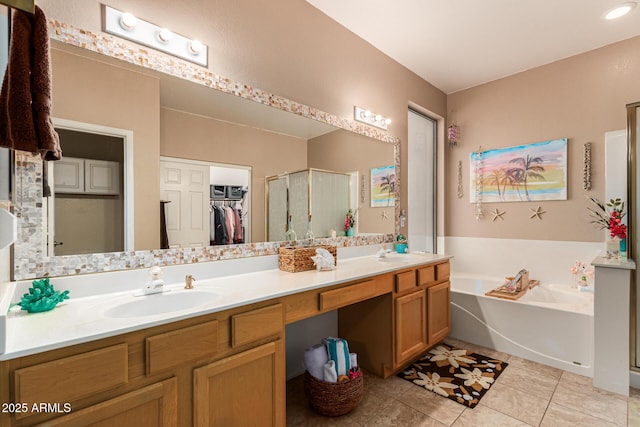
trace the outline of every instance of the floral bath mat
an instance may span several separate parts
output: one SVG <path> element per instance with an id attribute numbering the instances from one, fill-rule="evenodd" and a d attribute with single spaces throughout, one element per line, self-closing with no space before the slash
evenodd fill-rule
<path id="1" fill-rule="evenodd" d="M 471 408 L 475 407 L 483 396 L 507 366 L 506 362 L 450 346 L 446 344 L 441 344 L 433 349 L 402 372 L 398 376 L 430 391 L 453 400 L 461 404 Z"/>

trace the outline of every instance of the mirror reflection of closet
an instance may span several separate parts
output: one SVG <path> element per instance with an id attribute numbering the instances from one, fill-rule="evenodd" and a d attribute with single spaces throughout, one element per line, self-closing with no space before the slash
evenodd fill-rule
<path id="1" fill-rule="evenodd" d="M 160 232 L 166 232 L 166 248 L 203 247 L 217 245 L 239 244 L 251 241 L 250 187 L 251 177 L 251 166 L 231 165 L 162 156 L 160 160 L 160 183 L 161 205 L 164 210 L 166 229 Z"/>

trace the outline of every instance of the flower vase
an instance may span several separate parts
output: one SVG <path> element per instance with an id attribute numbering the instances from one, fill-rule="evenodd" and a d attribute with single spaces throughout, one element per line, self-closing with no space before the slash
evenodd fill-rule
<path id="1" fill-rule="evenodd" d="M 619 244 L 620 255 L 622 258 L 626 258 L 627 256 L 627 239 L 625 238 L 621 238 Z"/>
<path id="2" fill-rule="evenodd" d="M 606 254 L 607 258 L 619 258 L 620 256 L 620 240 L 618 237 L 614 237 L 606 240 Z"/>
<path id="3" fill-rule="evenodd" d="M 349 227 L 351 228 L 348 228 L 346 232 L 346 236 L 352 237 L 353 235 L 354 237 L 355 232 L 353 227 Z"/>

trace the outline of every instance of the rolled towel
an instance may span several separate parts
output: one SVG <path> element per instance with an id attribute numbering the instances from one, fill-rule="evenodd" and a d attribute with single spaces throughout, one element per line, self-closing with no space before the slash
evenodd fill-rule
<path id="1" fill-rule="evenodd" d="M 347 340 L 329 337 L 323 340 L 326 346 L 329 359 L 335 362 L 335 368 L 338 376 L 348 374 L 350 367 L 350 358 Z"/>
<path id="2" fill-rule="evenodd" d="M 350 359 L 350 369 L 357 368 L 358 365 L 357 360 L 357 354 L 355 353 L 349 353 Z"/>
<path id="3" fill-rule="evenodd" d="M 315 378 L 321 381 L 324 379 L 324 366 L 329 359 L 325 344 L 317 344 L 305 350 L 303 360 L 305 369 Z"/>
<path id="4" fill-rule="evenodd" d="M 325 382 L 336 383 L 337 381 L 337 376 L 335 367 L 335 363 L 333 360 L 329 360 L 324 366 L 323 369 L 324 375 L 323 379 Z"/>

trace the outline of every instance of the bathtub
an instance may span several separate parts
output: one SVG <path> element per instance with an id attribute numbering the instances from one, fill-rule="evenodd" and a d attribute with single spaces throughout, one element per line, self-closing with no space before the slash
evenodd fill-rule
<path id="1" fill-rule="evenodd" d="M 500 285 L 505 278 L 476 276 L 464 274 L 454 274 L 451 278 L 451 337 L 504 352 L 582 375 L 593 377 L 594 332 L 593 311 L 593 293 L 581 292 L 566 285 L 542 284 L 530 290 L 518 300 L 514 301 L 485 296 L 485 293 Z"/>

